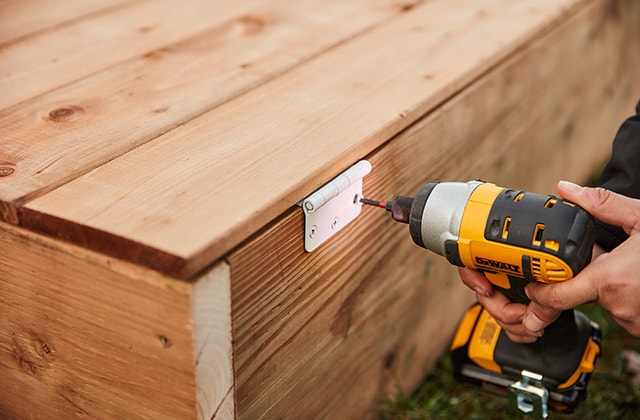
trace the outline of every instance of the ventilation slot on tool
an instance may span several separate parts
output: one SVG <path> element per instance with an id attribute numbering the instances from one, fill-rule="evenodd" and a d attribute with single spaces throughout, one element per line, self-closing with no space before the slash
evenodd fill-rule
<path id="1" fill-rule="evenodd" d="M 545 260 L 545 272 L 547 280 L 551 282 L 558 281 L 567 280 L 568 274 L 563 267 L 549 260 Z"/>
<path id="2" fill-rule="evenodd" d="M 502 232 L 502 239 L 507 239 L 509 231 L 510 224 L 512 219 L 511 217 L 506 217 L 505 220 Z"/>
<path id="3" fill-rule="evenodd" d="M 557 252 L 559 250 L 559 246 L 560 246 L 559 242 L 552 240 L 545 240 L 544 245 L 544 247 L 552 250 Z"/>
<path id="4" fill-rule="evenodd" d="M 532 274 L 535 279 L 539 281 L 541 281 L 543 277 L 542 274 L 541 260 L 538 258 L 533 257 L 531 261 L 531 268 Z"/>
<path id="5" fill-rule="evenodd" d="M 531 260 L 531 272 L 533 277 L 538 281 L 551 282 L 561 281 L 565 280 L 569 277 L 569 273 L 561 266 L 551 260 L 545 259 L 541 260 L 540 258 L 533 257 Z"/>
<path id="6" fill-rule="evenodd" d="M 532 241 L 532 245 L 536 246 L 540 246 L 542 242 L 542 238 L 545 226 L 544 224 L 536 224 Z"/>

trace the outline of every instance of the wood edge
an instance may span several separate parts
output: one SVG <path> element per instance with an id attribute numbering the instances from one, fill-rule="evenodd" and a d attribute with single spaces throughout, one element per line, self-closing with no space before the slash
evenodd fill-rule
<path id="1" fill-rule="evenodd" d="M 237 415 L 235 408 L 235 384 L 234 387 L 230 388 L 229 391 L 211 418 L 211 420 L 217 419 L 221 420 L 230 419 L 236 419 Z"/>
<path id="2" fill-rule="evenodd" d="M 54 250 L 59 253 L 90 262 L 96 266 L 105 267 L 112 271 L 125 276 L 129 278 L 133 281 L 138 281 L 170 289 L 182 295 L 190 295 L 192 286 L 184 281 L 167 276 L 162 273 L 145 266 L 137 265 L 128 261 L 110 256 L 70 243 L 17 226 L 0 221 L 0 231 L 12 236 L 26 244 L 31 244 L 48 249 Z"/>
<path id="3" fill-rule="evenodd" d="M 198 416 L 200 420 L 231 418 L 235 416 L 235 401 L 232 348 L 231 311 L 231 295 L 230 266 L 225 262 L 219 262 L 207 273 L 194 283 L 192 297 L 193 332 L 195 348 L 196 397 Z"/>
<path id="4" fill-rule="evenodd" d="M 0 221 L 4 221 L 13 225 L 18 225 L 19 223 L 18 209 L 12 202 L 3 200 L 0 197 Z"/>
<path id="5" fill-rule="evenodd" d="M 132 263 L 142 265 L 152 270 L 157 270 L 164 274 L 182 280 L 188 280 L 185 270 L 188 260 L 182 257 L 171 254 L 155 248 L 106 231 L 75 223 L 70 223 L 64 219 L 24 206 L 18 210 L 20 226 L 31 231 L 41 234 L 117 258 L 123 258 Z M 121 250 L 126 249 L 126 254 Z"/>

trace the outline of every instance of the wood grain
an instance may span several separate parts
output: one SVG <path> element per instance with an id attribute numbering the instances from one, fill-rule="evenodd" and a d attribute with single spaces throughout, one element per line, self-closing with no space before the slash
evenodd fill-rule
<path id="1" fill-rule="evenodd" d="M 180 277 L 188 277 L 228 251 L 341 170 L 381 144 L 451 96 L 591 2 L 573 1 L 547 1 L 530 4 L 496 0 L 485 0 L 472 6 L 434 0 L 411 10 L 249 92 L 26 205 L 22 224 L 55 235 L 64 230 L 65 238 L 112 253 L 124 250 L 138 261 Z M 434 139 L 429 142 L 436 151 L 447 146 Z M 603 45 L 598 54 L 616 54 Z M 611 31 L 614 36 L 630 29 Z"/>
<path id="2" fill-rule="evenodd" d="M 99 13 L 123 4 L 142 0 L 69 0 L 58 2 L 47 0 L 2 0 L 0 4 L 0 45 L 30 35 L 84 18 L 95 13 Z"/>
<path id="3" fill-rule="evenodd" d="M 233 321 L 238 418 L 361 418 L 376 405 L 379 397 L 395 390 L 395 380 L 422 376 L 449 341 L 448 335 L 457 321 L 456 309 L 470 301 L 471 295 L 456 279 L 448 264 L 411 244 L 406 230 L 373 213 L 362 216 L 363 220 L 341 232 L 317 253 L 304 254 L 298 234 L 302 221 L 300 212 L 288 212 L 282 220 L 231 258 Z M 434 319 L 433 314 L 451 312 L 451 317 Z"/>
<path id="4" fill-rule="evenodd" d="M 436 256 L 413 245 L 405 225 L 394 224 L 385 213 L 367 207 L 357 221 L 345 228 L 314 253 L 306 254 L 299 234 L 302 230 L 302 211 L 294 208 L 229 257 L 232 279 L 232 302 L 238 418 L 274 417 L 293 418 L 326 417 L 366 417 L 380 400 L 399 391 L 411 393 L 446 346 L 456 323 L 472 298 L 461 285 L 454 268 Z M 629 21 L 629 14 L 613 14 L 608 2 L 598 2 L 571 17 L 518 52 L 462 92 L 367 157 L 375 168 L 364 180 L 364 194 L 385 199 L 400 194 L 414 195 L 421 185 L 430 180 L 466 180 L 480 177 L 504 185 L 539 192 L 554 192 L 556 179 L 563 177 L 582 182 L 605 159 L 618 123 L 633 106 L 634 99 L 628 88 L 638 82 L 621 61 L 610 74 L 595 81 L 583 66 L 574 66 L 590 47 L 594 69 L 612 68 L 604 45 L 624 47 L 626 39 L 634 39 L 633 31 L 622 36 L 616 29 L 625 24 L 634 29 L 639 15 Z M 575 90 L 587 84 L 594 92 L 584 93 L 581 101 L 574 100 Z M 604 115 L 601 101 L 605 100 L 609 109 Z"/>
<path id="5" fill-rule="evenodd" d="M 224 22 L 235 16 L 241 16 L 249 12 L 254 5 L 260 4 L 260 0 L 241 2 L 226 0 L 212 2 L 208 0 L 190 0 L 182 2 L 178 8 L 174 0 L 154 0 L 141 2 L 131 2 L 99 14 L 89 16 L 72 24 L 26 38 L 6 46 L 0 50 L 0 109 L 6 108 L 85 77 L 126 60 L 140 56 L 188 38 Z"/>
<path id="6" fill-rule="evenodd" d="M 232 418 L 235 410 L 235 396 L 233 377 L 231 322 L 231 302 L 229 266 L 224 263 L 219 263 L 194 284 L 192 298 L 195 356 L 195 367 L 197 386 L 198 418 L 208 420 L 214 418 L 219 419 Z"/>
<path id="7" fill-rule="evenodd" d="M 189 285 L 139 267 L 39 236 L 5 224 L 0 224 L 0 324 L 0 375 L 5 383 L 0 389 L 0 418 L 138 418 L 154 419 L 196 418 L 196 390 Z"/>
<path id="8" fill-rule="evenodd" d="M 285 7 L 270 0 L 234 3 L 236 9 L 225 3 L 217 3 L 215 17 L 208 20 L 210 29 L 179 43 L 163 45 L 158 49 L 35 99 L 0 112 L 0 167 L 12 173 L 0 179 L 1 212 L 6 220 L 17 223 L 16 207 L 180 125 L 282 73 L 306 60 L 400 12 L 394 0 L 360 0 L 351 2 L 310 0 L 299 1 Z M 145 43 L 149 48 L 160 45 L 156 44 Z"/>
<path id="9" fill-rule="evenodd" d="M 0 417 L 227 418 L 312 418 L 366 418 L 381 398 L 399 390 L 410 393 L 446 346 L 455 325 L 472 296 L 445 261 L 413 245 L 405 228 L 372 208 L 311 255 L 302 251 L 302 212 L 292 204 L 354 161 L 366 156 L 375 169 L 365 180 L 365 193 L 378 199 L 413 193 L 426 181 L 482 179 L 538 192 L 552 192 L 559 177 L 580 181 L 604 160 L 617 125 L 632 110 L 640 82 L 633 71 L 639 67 L 640 3 L 631 1 L 512 2 L 497 0 L 469 3 L 435 0 L 420 5 L 379 3 L 358 19 L 357 6 L 346 4 L 339 9 L 361 29 L 302 38 L 305 28 L 333 28 L 332 13 L 307 15 L 309 20 L 291 20 L 277 7 L 261 32 L 255 14 L 206 31 L 149 56 L 116 64 L 91 77 L 41 97 L 41 109 L 26 101 L 13 116 L 42 135 L 40 145 L 82 132 L 57 159 L 43 158 L 34 174 L 59 171 L 73 160 L 87 159 L 70 172 L 19 196 L 26 200 L 48 192 L 23 208 L 25 226 L 190 279 L 187 283 L 141 266 L 0 222 L 0 375 L 7 386 L 0 387 Z M 240 58 L 222 47 L 221 78 L 210 85 L 199 81 L 208 60 L 198 61 L 199 47 L 208 51 L 207 36 L 257 49 Z M 33 137 L 21 136 L 23 149 L 0 143 L 0 184 L 6 193 Z M 171 114 L 157 124 L 139 114 L 130 121 L 104 103 L 112 101 L 124 108 L 135 100 L 119 102 L 116 79 L 153 115 Z M 85 117 L 97 110 L 120 119 L 108 140 L 91 142 L 109 129 Z M 145 65 L 173 67 L 185 57 L 185 68 L 166 79 L 144 72 Z M 207 103 L 206 95 L 221 84 L 232 87 Z M 50 193 L 50 189 L 99 165 L 97 169 Z M 16 216 L 16 203 L 5 204 L 5 219 Z M 121 134 L 148 125 L 116 146 Z M 121 71 L 137 71 L 139 87 Z M 172 131 L 128 153 L 164 130 Z M 315 52 L 304 49 L 318 37 Z M 179 116 L 185 124 L 173 129 Z M 216 109 L 195 119 L 210 106 Z"/>

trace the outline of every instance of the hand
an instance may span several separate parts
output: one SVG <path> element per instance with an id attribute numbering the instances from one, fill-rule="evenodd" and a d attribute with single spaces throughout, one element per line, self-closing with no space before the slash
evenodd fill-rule
<path id="1" fill-rule="evenodd" d="M 481 272 L 467 268 L 459 268 L 459 273 L 462 280 L 465 284 L 476 292 L 476 298 L 481 305 L 491 314 L 507 334 L 511 340 L 515 342 L 530 343 L 536 341 L 543 332 L 531 332 L 526 329 L 523 324 L 523 319 L 527 309 L 526 305 L 511 302 L 508 298 L 501 293 L 493 290 L 491 284 L 485 276 Z"/>
<path id="2" fill-rule="evenodd" d="M 567 281 L 554 284 L 530 283 L 525 289 L 532 301 L 528 306 L 511 302 L 501 293 L 493 291 L 491 283 L 479 272 L 466 268 L 459 269 L 460 277 L 466 285 L 475 291 L 477 300 L 496 320 L 513 342 L 532 342 L 542 335 L 545 327 L 554 321 L 563 309 L 569 309 L 586 302 L 597 301 L 612 314 L 615 320 L 633 335 L 640 336 L 640 257 L 640 200 L 628 198 L 600 188 L 584 188 L 571 183 L 559 182 L 558 191 L 562 197 L 578 204 L 597 218 L 605 222 L 623 227 L 630 237 L 613 251 L 607 254 L 598 246 L 594 247 L 593 262 L 574 278 Z"/>
<path id="3" fill-rule="evenodd" d="M 554 321 L 562 310 L 571 308 L 587 302 L 597 302 L 611 313 L 615 321 L 634 336 L 640 336 L 640 200 L 626 197 L 601 188 L 587 188 L 563 181 L 558 184 L 558 192 L 562 197 L 579 205 L 603 222 L 622 227 L 630 237 L 611 252 L 598 255 L 588 266 L 572 279 L 553 284 L 530 283 L 525 289 L 531 301 L 523 315 L 523 325 L 529 334 L 540 334 L 545 326 Z"/>

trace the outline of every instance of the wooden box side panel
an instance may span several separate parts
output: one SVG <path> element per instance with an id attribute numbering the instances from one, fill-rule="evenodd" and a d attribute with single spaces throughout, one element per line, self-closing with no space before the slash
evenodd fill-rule
<path id="1" fill-rule="evenodd" d="M 416 386 L 448 343 L 456 323 L 474 296 L 459 283 L 456 271 L 443 260 L 413 245 L 405 226 L 395 224 L 385 215 L 371 208 L 314 253 L 304 254 L 302 211 L 296 207 L 230 257 L 237 410 L 240 418 L 275 417 L 360 417 L 370 411 L 381 398 L 400 389 L 409 391 Z M 385 199 L 400 194 L 412 195 L 427 181 L 483 178 L 503 185 L 552 194 L 559 177 L 583 181 L 607 156 L 616 128 L 633 109 L 640 82 L 632 75 L 639 62 L 620 48 L 639 36 L 640 6 L 632 2 L 615 3 L 625 10 L 614 11 L 611 1 L 591 3 L 556 28 L 541 35 L 439 108 L 368 157 L 375 169 L 365 179 L 364 194 Z"/>
<path id="2" fill-rule="evenodd" d="M 470 303 L 471 295 L 462 287 L 446 263 L 409 243 L 407 232 L 399 226 L 391 226 L 384 217 L 370 217 L 350 227 L 313 254 L 304 254 L 302 238 L 302 215 L 293 210 L 279 223 L 232 257 L 232 297 L 237 409 L 239 418 L 259 418 L 262 414 L 268 418 L 360 418 L 371 409 L 381 395 L 386 395 L 398 377 L 423 375 L 449 340 L 448 334 L 457 322 L 458 307 Z M 429 315 L 449 312 L 451 317 L 429 320 Z"/>
<path id="3" fill-rule="evenodd" d="M 0 231 L 0 374 L 3 384 L 0 388 L 0 418 L 7 418 L 196 418 L 196 391 L 191 319 L 190 286 L 137 267 L 69 246 L 2 224 Z"/>

